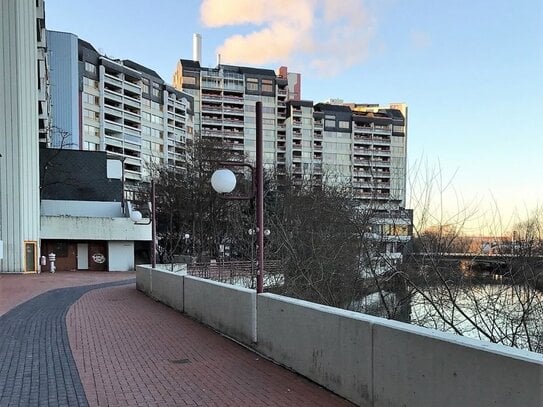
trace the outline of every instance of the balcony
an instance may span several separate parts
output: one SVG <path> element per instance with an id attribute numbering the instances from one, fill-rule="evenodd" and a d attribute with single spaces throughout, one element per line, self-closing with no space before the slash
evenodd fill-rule
<path id="1" fill-rule="evenodd" d="M 111 106 L 105 105 L 104 109 L 104 113 L 115 117 L 116 118 L 121 119 L 123 114 L 123 110 Z"/>
<path id="2" fill-rule="evenodd" d="M 376 134 L 390 134 L 392 130 L 391 126 L 383 126 L 375 125 L 373 131 Z"/>
<path id="3" fill-rule="evenodd" d="M 391 144 L 391 140 L 390 138 L 386 138 L 380 137 L 374 136 L 376 137 L 373 137 L 372 141 L 374 145 L 385 145 L 387 146 Z"/>
<path id="4" fill-rule="evenodd" d="M 104 95 L 106 99 L 108 99 L 121 103 L 123 102 L 123 99 L 122 94 L 119 93 L 112 90 L 106 89 L 104 91 Z"/>
<path id="5" fill-rule="evenodd" d="M 141 109 L 141 101 L 139 100 L 126 95 L 124 97 L 124 104 L 134 108 Z"/>
<path id="6" fill-rule="evenodd" d="M 244 102 L 244 101 L 243 97 L 239 97 L 231 95 L 225 95 L 223 98 L 224 101 L 226 101 L 243 104 Z"/>
<path id="7" fill-rule="evenodd" d="M 123 129 L 122 125 L 110 120 L 104 120 L 104 128 L 112 130 L 116 132 L 122 132 L 123 130 Z"/>
<path id="8" fill-rule="evenodd" d="M 105 73 L 104 76 L 104 83 L 109 84 L 111 84 L 121 89 L 123 84 L 122 80 L 110 74 Z"/>
<path id="9" fill-rule="evenodd" d="M 210 94 L 202 93 L 201 97 L 203 101 L 204 100 L 211 100 L 215 101 L 219 100 L 219 101 L 223 99 L 223 97 L 219 94 Z"/>

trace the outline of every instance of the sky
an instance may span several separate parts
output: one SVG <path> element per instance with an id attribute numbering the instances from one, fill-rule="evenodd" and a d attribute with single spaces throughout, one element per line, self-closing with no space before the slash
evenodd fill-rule
<path id="1" fill-rule="evenodd" d="M 404 102 L 408 104 L 408 154 L 410 207 L 418 208 L 430 185 L 433 208 L 440 223 L 459 222 L 469 215 L 469 233 L 490 233 L 497 224 L 506 229 L 517 215 L 524 218 L 543 203 L 543 53 L 543 2 L 539 0 L 461 0 L 439 1 L 417 0 L 199 0 L 96 0 L 90 1 L 46 0 L 46 25 L 48 29 L 73 33 L 110 57 L 133 60 L 158 72 L 169 83 L 179 58 L 192 59 L 192 33 L 202 34 L 202 66 L 215 66 L 220 52 L 222 63 L 273 68 L 285 65 L 302 75 L 302 98 L 318 102 L 333 98 L 360 103 L 379 103 Z"/>

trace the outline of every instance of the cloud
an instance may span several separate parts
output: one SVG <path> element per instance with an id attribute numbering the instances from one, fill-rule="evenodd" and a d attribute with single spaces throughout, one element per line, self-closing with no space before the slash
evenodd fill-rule
<path id="1" fill-rule="evenodd" d="M 413 31 L 410 37 L 411 41 L 411 45 L 416 49 L 421 50 L 427 48 L 431 46 L 431 40 L 429 36 L 424 32 L 420 31 Z"/>
<path id="2" fill-rule="evenodd" d="M 227 38 L 217 50 L 223 62 L 233 64 L 264 65 L 268 64 L 289 65 L 290 68 L 308 70 L 322 76 L 334 75 L 362 61 L 367 57 L 369 44 L 374 30 L 374 22 L 363 0 L 258 0 L 202 0 L 200 15 L 203 25 L 213 28 L 248 25 L 255 28 L 247 34 L 237 34 Z"/>

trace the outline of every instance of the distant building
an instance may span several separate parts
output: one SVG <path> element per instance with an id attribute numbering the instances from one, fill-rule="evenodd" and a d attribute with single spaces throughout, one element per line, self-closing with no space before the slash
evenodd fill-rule
<path id="1" fill-rule="evenodd" d="M 262 101 L 263 108 L 264 163 L 277 169 L 279 176 L 289 174 L 296 180 L 308 179 L 318 182 L 322 181 L 323 174 L 328 174 L 352 185 L 361 202 L 374 205 L 377 209 L 392 210 L 405 206 L 406 186 L 407 105 L 403 104 L 392 104 L 388 106 L 353 104 L 346 104 L 339 100 L 329 103 L 317 103 L 301 99 L 301 78 L 299 74 L 289 73 L 286 67 L 279 68 L 277 75 L 273 70 L 219 64 L 216 68 L 201 67 L 198 61 L 180 59 L 172 79 L 176 88 L 192 95 L 194 99 L 194 137 L 212 138 L 223 142 L 240 155 L 253 161 L 255 153 L 255 136 L 256 130 L 254 108 L 256 101 Z"/>
<path id="2" fill-rule="evenodd" d="M 91 44 L 68 33 L 47 31 L 49 42 L 49 57 L 51 68 L 52 139 L 52 147 L 106 152 L 111 156 L 123 160 L 126 180 L 136 182 L 146 178 L 150 164 L 165 164 L 183 169 L 186 162 L 186 141 L 192 137 L 192 118 L 193 100 L 191 96 L 166 84 L 155 71 L 129 60 L 120 60 L 100 54 Z"/>

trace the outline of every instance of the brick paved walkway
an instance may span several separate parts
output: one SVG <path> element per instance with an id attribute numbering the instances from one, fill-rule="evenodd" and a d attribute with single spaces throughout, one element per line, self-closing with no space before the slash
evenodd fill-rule
<path id="1" fill-rule="evenodd" d="M 252 352 L 221 336 L 206 327 L 136 291 L 133 284 L 90 291 L 84 295 L 70 309 L 66 317 L 70 343 L 88 401 L 91 406 L 346 406 L 351 404 L 301 377 L 261 358 Z"/>
<path id="2" fill-rule="evenodd" d="M 39 295 L 13 308 L 0 317 L 0 406 L 84 406 L 88 405 L 71 351 L 66 328 L 66 314 L 70 306 L 87 291 L 104 286 L 102 285 L 55 289 Z M 19 284 L 22 288 L 31 281 L 25 276 L 18 276 Z M 20 300 L 21 294 L 16 292 L 12 301 L 4 300 L 4 304 L 12 304 Z M 22 289 L 27 296 L 36 292 L 31 289 Z M 3 278 L 3 294 L 9 297 L 10 293 L 6 291 Z M 17 276 L 10 276 L 14 282 Z M 124 282 L 104 284 L 125 284 Z M 62 276 L 57 282 L 62 282 Z"/>
<path id="3" fill-rule="evenodd" d="M 0 274 L 0 316 L 10 309 L 40 294 L 52 289 L 67 287 L 90 285 L 107 282 L 120 281 L 135 277 L 135 273 L 119 272 L 58 272 L 54 273 L 28 274 L 23 275 L 19 274 Z"/>

